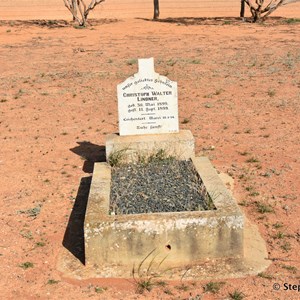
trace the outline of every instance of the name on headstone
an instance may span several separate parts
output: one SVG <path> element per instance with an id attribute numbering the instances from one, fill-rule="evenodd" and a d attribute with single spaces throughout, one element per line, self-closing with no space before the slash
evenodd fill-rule
<path id="1" fill-rule="evenodd" d="M 118 95 L 119 129 L 119 135 L 125 135 L 153 134 L 164 133 L 175 133 L 179 131 L 178 118 L 178 107 L 177 82 L 171 81 L 166 77 L 159 74 L 154 71 L 154 61 L 152 57 L 148 59 L 138 59 L 139 72 L 126 79 L 123 83 L 119 84 L 117 89 Z"/>

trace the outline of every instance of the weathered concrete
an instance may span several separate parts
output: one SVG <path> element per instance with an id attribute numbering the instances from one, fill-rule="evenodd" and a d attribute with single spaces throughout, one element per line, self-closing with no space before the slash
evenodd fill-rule
<path id="1" fill-rule="evenodd" d="M 183 267 L 187 265 L 195 265 L 209 258 L 219 259 L 224 258 L 241 258 L 244 254 L 243 243 L 244 217 L 231 195 L 227 190 L 207 158 L 203 157 L 193 158 L 195 167 L 203 181 L 216 207 L 216 210 L 206 211 L 163 213 L 132 215 L 109 215 L 110 167 L 105 163 L 95 163 L 94 173 L 88 203 L 84 227 L 85 237 L 85 247 L 86 265 L 97 269 L 98 276 L 124 276 L 128 276 L 128 271 L 123 274 L 120 270 L 131 270 L 133 266 L 138 264 L 153 250 L 154 263 L 158 264 L 166 257 L 163 263 L 164 268 Z"/>
<path id="2" fill-rule="evenodd" d="M 121 160 L 126 163 L 135 162 L 142 158 L 144 159 L 155 153 L 162 149 L 167 156 L 172 156 L 180 160 L 185 160 L 194 157 L 194 138 L 192 134 L 189 130 L 180 130 L 179 133 L 143 135 L 125 136 L 120 136 L 117 134 L 109 134 L 106 138 L 106 156 L 108 161 L 112 155 L 119 155 Z"/>

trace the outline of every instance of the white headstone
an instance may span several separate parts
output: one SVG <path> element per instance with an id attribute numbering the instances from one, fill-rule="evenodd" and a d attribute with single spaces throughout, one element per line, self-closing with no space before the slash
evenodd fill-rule
<path id="1" fill-rule="evenodd" d="M 119 129 L 119 134 L 123 136 L 126 135 L 150 134 L 169 133 L 174 133 L 179 131 L 178 114 L 177 82 L 171 81 L 166 77 L 160 75 L 154 71 L 154 61 L 152 57 L 148 59 L 138 59 L 139 71 L 119 85 L 117 89 L 118 95 Z"/>

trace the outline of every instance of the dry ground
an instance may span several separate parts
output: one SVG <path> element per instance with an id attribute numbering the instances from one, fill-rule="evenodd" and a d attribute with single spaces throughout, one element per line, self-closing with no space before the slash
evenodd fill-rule
<path id="1" fill-rule="evenodd" d="M 283 20 L 270 20 L 264 25 L 245 23 L 232 19 L 206 21 L 177 19 L 173 22 L 155 22 L 136 20 L 97 22 L 86 29 L 78 30 L 61 22 L 61 27 L 51 23 L 44 26 L 19 22 L 2 23 L 0 27 L 0 146 L 1 239 L 0 244 L 1 299 L 190 299 L 227 299 L 234 290 L 242 291 L 250 299 L 298 299 L 300 293 L 290 290 L 273 291 L 273 283 L 299 284 L 300 274 L 299 250 L 300 136 L 300 75 L 299 24 L 288 24 Z M 136 58 L 155 57 L 156 71 L 178 82 L 180 127 L 191 130 L 196 140 L 196 152 L 210 157 L 219 172 L 226 172 L 235 178 L 234 194 L 248 218 L 257 225 L 267 243 L 269 258 L 273 262 L 267 271 L 259 276 L 226 280 L 218 293 L 204 292 L 205 281 L 187 282 L 171 282 L 165 287 L 157 287 L 143 295 L 136 295 L 134 283 L 126 280 L 103 280 L 77 281 L 63 278 L 55 267 L 74 204 L 79 205 L 83 197 L 78 191 L 81 179 L 90 176 L 93 162 L 101 159 L 106 133 L 118 132 L 116 85 L 137 71 Z M 75 253 L 82 250 L 80 240 Z M 83 181 L 88 185 L 89 179 Z"/>

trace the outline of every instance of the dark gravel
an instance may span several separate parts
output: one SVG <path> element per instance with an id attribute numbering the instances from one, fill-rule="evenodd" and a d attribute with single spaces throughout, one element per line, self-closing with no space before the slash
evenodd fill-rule
<path id="1" fill-rule="evenodd" d="M 202 182 L 191 161 L 178 161 L 174 159 L 171 160 L 157 161 L 146 164 L 130 164 L 112 168 L 112 179 L 110 201 L 110 214 L 135 214 L 144 213 L 167 212 L 195 211 L 202 210 L 214 209 L 213 205 L 207 195 L 206 190 Z"/>

